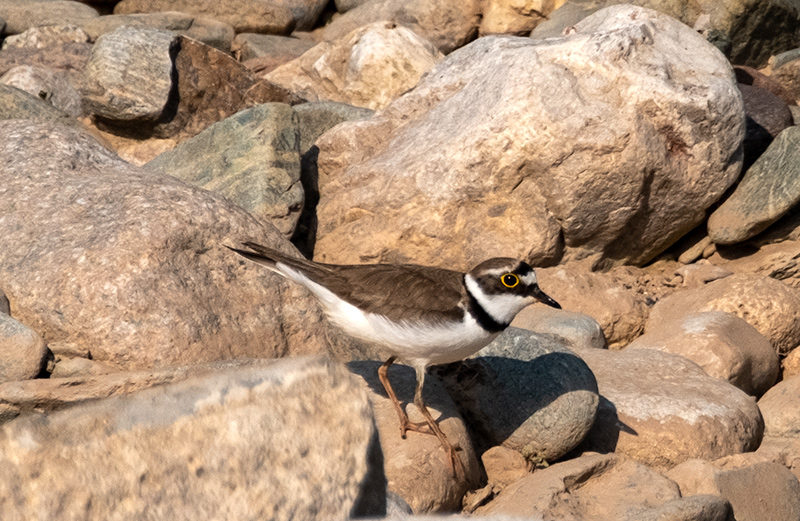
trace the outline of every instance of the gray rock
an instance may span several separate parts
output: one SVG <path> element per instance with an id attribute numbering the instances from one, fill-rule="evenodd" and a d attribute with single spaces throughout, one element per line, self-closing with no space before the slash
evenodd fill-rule
<path id="1" fill-rule="evenodd" d="M 479 441 L 486 448 L 500 444 L 519 451 L 531 462 L 553 461 L 564 455 L 580 443 L 591 427 L 598 407 L 597 383 L 587 365 L 566 347 L 563 340 L 511 327 L 475 357 L 456 364 L 442 367 L 438 372 L 469 423 L 483 439 Z"/>
<path id="2" fill-rule="evenodd" d="M 70 116 L 76 118 L 82 116 L 82 108 L 81 95 L 67 79 L 65 74 L 44 67 L 34 66 L 19 66 L 10 70 L 0 77 L 0 83 L 16 87 L 42 99 Z"/>
<path id="3" fill-rule="evenodd" d="M 774 71 L 787 63 L 795 60 L 800 59 L 800 48 L 790 50 L 776 54 L 770 57 L 768 61 L 768 67 Z"/>
<path id="4" fill-rule="evenodd" d="M 289 105 L 278 103 L 268 103 L 244 110 L 215 124 L 172 150 L 162 154 L 146 165 L 146 170 L 174 176 L 191 184 L 222 195 L 257 217 L 276 226 L 286 238 L 290 237 L 294 231 L 303 205 L 303 191 L 300 181 L 300 165 L 298 119 Z"/>
<path id="5" fill-rule="evenodd" d="M 10 316 L 10 305 L 9 301 L 4 292 L 0 288 L 0 312 Z"/>
<path id="6" fill-rule="evenodd" d="M 788 212 L 800 201 L 800 154 L 798 147 L 800 143 L 800 127 L 790 127 L 780 133 L 767 150 L 748 170 L 732 194 L 709 216 L 708 227 L 709 235 L 716 244 L 734 244 L 755 236 Z"/>
<path id="7" fill-rule="evenodd" d="M 47 355 L 47 349 L 42 338 L 33 330 L 4 313 L 0 313 L 0 382 L 24 380 L 34 378 L 40 373 Z"/>
<path id="8" fill-rule="evenodd" d="M 564 31 L 573 26 L 585 18 L 602 8 L 603 6 L 597 3 L 590 2 L 566 1 L 564 4 L 550 14 L 548 18 L 535 27 L 529 37 L 540 39 L 564 36 Z"/>
<path id="9" fill-rule="evenodd" d="M 157 13 L 148 13 L 124 15 L 120 14 L 102 16 L 84 22 L 81 27 L 94 42 L 101 36 L 114 31 L 123 26 L 138 27 L 148 27 L 154 29 L 171 31 L 177 34 L 183 35 L 225 52 L 230 52 L 234 36 L 234 30 L 230 25 L 211 18 L 205 18 L 180 12 L 161 12 Z"/>
<path id="10" fill-rule="evenodd" d="M 0 429 L 0 507 L 7 518 L 21 518 L 144 519 L 304 519 L 313 520 L 344 519 L 352 515 L 380 515 L 385 513 L 386 492 L 380 453 L 369 400 L 356 381 L 340 364 L 312 359 L 279 360 L 266 367 L 224 371 L 191 380 L 76 407 L 52 414 L 15 420 Z"/>
<path id="11" fill-rule="evenodd" d="M 368 3 L 373 0 L 334 0 L 337 12 L 344 13 L 357 7 L 364 4 Z"/>
<path id="12" fill-rule="evenodd" d="M 113 121 L 136 122 L 155 122 L 160 118 L 170 100 L 173 83 L 173 57 L 177 36 L 171 32 L 145 28 L 121 27 L 113 32 L 101 36 L 94 45 L 86 70 L 86 82 L 84 96 L 86 109 L 97 116 Z"/>
<path id="13" fill-rule="evenodd" d="M 629 521 L 735 521 L 733 508 L 728 500 L 719 496 L 708 494 L 698 494 L 672 500 L 653 508 L 649 508 L 636 513 Z"/>
<path id="14" fill-rule="evenodd" d="M 309 40 L 286 36 L 247 33 L 237 34 L 234 40 L 231 49 L 241 62 L 261 57 L 272 57 L 276 62 L 285 63 L 300 56 L 316 44 Z"/>
<path id="15" fill-rule="evenodd" d="M 764 152 L 780 132 L 794 124 L 792 113 L 786 102 L 777 95 L 763 88 L 740 83 L 738 87 L 741 92 L 745 108 L 746 122 L 745 138 L 743 144 L 744 156 L 743 171 L 747 171 L 750 167 Z"/>
<path id="16" fill-rule="evenodd" d="M 32 27 L 22 33 L 5 38 L 2 43 L 2 49 L 19 48 L 42 48 L 49 47 L 62 43 L 84 43 L 89 41 L 89 36 L 79 27 L 72 25 L 48 25 L 50 26 Z"/>
<path id="17" fill-rule="evenodd" d="M 528 307 L 513 320 L 512 326 L 533 331 L 542 334 L 554 335 L 563 338 L 570 347 L 598 348 L 603 349 L 608 347 L 606 339 L 601 326 L 594 318 L 583 313 L 556 309 L 542 305 Z"/>
<path id="18" fill-rule="evenodd" d="M 6 34 L 19 34 L 33 27 L 56 25 L 77 25 L 85 20 L 99 16 L 95 9 L 81 2 L 56 0 L 50 1 L 0 0 L 0 12 L 6 23 Z"/>
<path id="19" fill-rule="evenodd" d="M 55 122 L 66 125 L 73 124 L 73 120 L 66 114 L 45 101 L 41 98 L 30 94 L 16 87 L 0 84 L 0 120 L 21 119 L 26 119 Z"/>

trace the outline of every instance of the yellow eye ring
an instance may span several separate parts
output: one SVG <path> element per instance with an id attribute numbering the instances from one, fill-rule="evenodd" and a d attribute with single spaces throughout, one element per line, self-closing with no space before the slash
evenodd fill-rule
<path id="1" fill-rule="evenodd" d="M 504 286 L 508 288 L 514 288 L 519 284 L 520 280 L 518 276 L 512 273 L 506 273 L 501 277 L 501 281 Z"/>

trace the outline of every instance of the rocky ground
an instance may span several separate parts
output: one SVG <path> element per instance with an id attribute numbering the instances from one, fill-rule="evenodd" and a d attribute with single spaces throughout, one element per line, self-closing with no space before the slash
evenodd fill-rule
<path id="1" fill-rule="evenodd" d="M 609 0 L 514 1 L 510 0 L 90 0 L 0 0 L 0 518 L 5 519 L 345 519 L 351 517 L 425 518 L 428 514 L 558 521 L 800 521 L 800 181 L 800 4 L 800 0 L 639 1 L 623 6 Z M 465 474 L 454 476 L 437 438 L 413 432 L 401 440 L 397 416 L 376 377 L 380 361 L 371 347 L 354 343 L 326 322 L 317 304 L 306 292 L 223 248 L 248 240 L 331 263 L 410 262 L 465 270 L 493 255 L 526 258 L 537 266 L 541 287 L 564 307 L 529 306 L 500 338 L 468 361 L 431 369 L 425 397 L 447 436 L 458 443 Z M 398 364 L 389 374 L 413 421 L 422 419 L 413 404 L 414 372 Z"/>

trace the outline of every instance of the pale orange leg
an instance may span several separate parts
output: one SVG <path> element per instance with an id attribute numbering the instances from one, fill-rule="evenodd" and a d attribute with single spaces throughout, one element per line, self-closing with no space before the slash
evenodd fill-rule
<path id="1" fill-rule="evenodd" d="M 429 423 L 419 423 L 411 422 L 402 407 L 388 379 L 388 369 L 397 358 L 392 355 L 378 370 L 379 379 L 391 400 L 400 420 L 400 424 L 401 438 L 405 439 L 407 430 L 429 434 L 435 434 L 429 430 Z"/>
<path id="2" fill-rule="evenodd" d="M 466 473 L 462 462 L 457 454 L 457 450 L 460 450 L 460 446 L 451 444 L 428 410 L 423 400 L 422 392 L 426 373 L 426 369 L 424 368 L 416 368 L 417 379 L 417 383 L 415 391 L 414 403 L 426 419 L 428 425 L 440 441 L 442 445 L 448 453 L 450 468 L 456 478 L 460 474 L 466 478 Z"/>

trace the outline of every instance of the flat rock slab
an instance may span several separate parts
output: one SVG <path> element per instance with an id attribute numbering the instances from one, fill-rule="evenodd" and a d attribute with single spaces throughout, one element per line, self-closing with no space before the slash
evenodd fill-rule
<path id="1" fill-rule="evenodd" d="M 226 199 L 171 177 L 143 171 L 124 162 L 80 130 L 18 120 L 0 123 L 0 154 L 14 160 L 3 163 L 0 173 L 0 285 L 10 300 L 16 318 L 39 332 L 55 354 L 93 358 L 119 368 L 140 369 L 208 362 L 221 359 L 270 357 L 323 351 L 327 343 L 322 332 L 328 328 L 314 299 L 280 277 L 246 261 L 224 247 L 250 239 L 292 253 L 292 248 L 274 227 L 262 223 Z"/>
<path id="2" fill-rule="evenodd" d="M 793 126 L 782 131 L 767 149 L 747 171 L 739 184 L 729 198 L 713 212 L 708 221 L 708 232 L 713 241 L 718 244 L 734 244 L 755 236 L 784 215 L 800 201 L 800 127 Z"/>
<path id="3" fill-rule="evenodd" d="M 176 11 L 218 20 L 232 26 L 237 33 L 244 32 L 279 34 L 287 34 L 291 32 L 294 25 L 294 18 L 289 8 L 271 3 L 254 0 L 230 0 L 223 2 L 211 0 L 123 0 L 114 7 L 114 14 L 124 14 L 147 13 L 170 11 Z"/>
<path id="4" fill-rule="evenodd" d="M 0 508 L 9 518 L 67 518 L 98 519 L 197 519 L 211 517 L 219 519 L 343 519 L 352 514 L 378 515 L 385 511 L 385 486 L 370 402 L 354 378 L 340 364 L 312 359 L 280 360 L 265 368 L 226 371 L 125 396 L 112 398 L 44 416 L 17 419 L 0 429 Z"/>
<path id="5" fill-rule="evenodd" d="M 484 449 L 499 444 L 518 451 L 534 464 L 557 459 L 569 452 L 581 442 L 593 424 L 598 406 L 597 384 L 588 366 L 569 349 L 563 339 L 547 335 L 538 335 L 527 330 L 509 328 L 475 357 L 459 363 L 444 367 L 438 372 L 470 424 L 482 438 L 481 442 Z"/>
<path id="6" fill-rule="evenodd" d="M 601 399 L 596 421 L 579 450 L 617 453 L 658 468 L 669 468 L 691 458 L 715 459 L 732 454 L 756 450 L 763 434 L 764 423 L 754 399 L 732 385 L 710 377 L 696 364 L 680 356 L 653 350 L 624 350 L 620 352 L 576 348 L 575 352 L 586 362 L 596 376 Z"/>
<path id="7" fill-rule="evenodd" d="M 273 223 L 287 239 L 293 235 L 302 208 L 304 197 L 300 177 L 300 139 L 297 118 L 289 104 L 269 103 L 241 111 L 217 123 L 170 151 L 163 153 L 146 165 L 146 170 L 176 177 L 191 184 L 222 195 L 263 221 Z"/>

